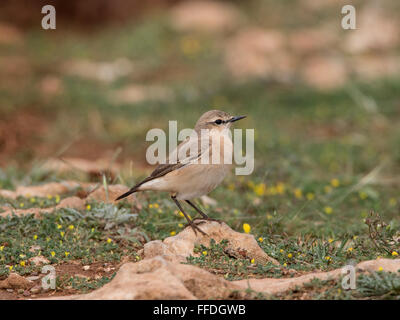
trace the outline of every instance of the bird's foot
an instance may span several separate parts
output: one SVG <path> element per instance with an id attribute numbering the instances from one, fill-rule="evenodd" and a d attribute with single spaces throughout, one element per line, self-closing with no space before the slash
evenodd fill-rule
<path id="1" fill-rule="evenodd" d="M 194 221 L 192 221 L 192 222 L 185 225 L 185 227 L 190 226 L 196 235 L 197 237 L 197 231 L 198 231 L 203 235 L 208 236 L 208 234 L 203 231 L 197 226 L 198 224 L 199 223 L 194 223 Z"/>

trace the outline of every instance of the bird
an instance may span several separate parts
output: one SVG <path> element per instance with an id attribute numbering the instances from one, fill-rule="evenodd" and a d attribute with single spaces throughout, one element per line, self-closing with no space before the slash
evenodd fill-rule
<path id="1" fill-rule="evenodd" d="M 226 161 L 226 157 L 232 159 L 233 149 L 233 144 L 229 132 L 230 127 L 233 123 L 246 117 L 247 116 L 232 116 L 226 112 L 218 110 L 211 110 L 204 113 L 198 120 L 191 134 L 174 149 L 164 163 L 158 165 L 152 173 L 146 178 L 134 186 L 128 191 L 115 199 L 117 201 L 127 197 L 132 194 L 141 191 L 158 191 L 169 192 L 172 199 L 184 216 L 196 235 L 198 231 L 204 235 L 206 234 L 196 225 L 202 222 L 194 223 L 194 220 L 208 220 L 221 221 L 211 218 L 196 206 L 191 200 L 206 195 L 218 186 L 223 180 L 230 170 L 232 165 L 232 161 Z M 200 214 L 202 218 L 192 220 L 183 208 L 179 201 L 184 201 Z"/>

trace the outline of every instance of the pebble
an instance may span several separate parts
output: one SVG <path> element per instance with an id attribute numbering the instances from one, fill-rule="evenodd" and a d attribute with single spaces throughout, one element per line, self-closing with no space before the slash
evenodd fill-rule
<path id="1" fill-rule="evenodd" d="M 85 271 L 88 271 L 90 268 L 90 266 L 86 265 L 87 266 L 83 266 L 83 270 Z"/>

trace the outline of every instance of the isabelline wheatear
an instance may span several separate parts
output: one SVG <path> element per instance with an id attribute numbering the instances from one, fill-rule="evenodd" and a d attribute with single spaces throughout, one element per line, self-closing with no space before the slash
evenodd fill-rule
<path id="1" fill-rule="evenodd" d="M 199 119 L 196 124 L 192 134 L 177 147 L 169 156 L 165 164 L 158 165 L 151 175 L 133 187 L 127 192 L 118 197 L 116 201 L 126 197 L 136 192 L 149 190 L 169 192 L 173 201 L 174 201 L 196 234 L 196 229 L 204 234 L 190 218 L 183 209 L 179 200 L 184 200 L 200 214 L 203 220 L 212 220 L 194 204 L 190 200 L 207 194 L 220 184 L 229 171 L 232 163 L 233 144 L 229 133 L 229 129 L 232 123 L 241 119 L 245 118 L 245 116 L 232 116 L 225 112 L 217 110 L 212 110 L 203 114 Z"/>

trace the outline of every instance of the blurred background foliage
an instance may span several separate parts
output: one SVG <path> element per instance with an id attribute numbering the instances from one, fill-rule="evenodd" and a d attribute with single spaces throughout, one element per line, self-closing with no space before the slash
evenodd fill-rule
<path id="1" fill-rule="evenodd" d="M 303 216 L 300 225 L 307 226 L 308 219 L 323 216 L 327 206 L 358 223 L 374 208 L 390 219 L 398 216 L 400 173 L 400 71 L 399 2 L 394 0 L 378 1 L 352 1 L 357 13 L 357 30 L 341 29 L 341 6 L 350 3 L 339 0 L 319 1 L 306 0 L 196 1 L 109 1 L 103 0 L 81 1 L 50 1 L 57 10 L 57 30 L 42 30 L 41 25 L 43 1 L 1 1 L 0 5 L 0 163 L 2 167 L 2 187 L 13 188 L 19 179 L 19 170 L 31 172 L 32 166 L 50 159 L 85 159 L 94 164 L 103 160 L 120 165 L 124 184 L 132 181 L 152 170 L 145 162 L 146 132 L 152 128 L 168 129 L 168 120 L 178 120 L 179 129 L 191 127 L 204 111 L 214 108 L 248 116 L 238 127 L 255 129 L 256 171 L 236 186 L 233 178 L 213 195 L 222 202 L 227 199 L 240 208 L 254 206 L 254 212 L 271 215 L 275 211 L 296 218 L 303 207 L 302 201 L 320 195 L 317 205 Z M 228 189 L 243 190 L 246 185 L 253 195 L 231 199 L 226 194 Z M 286 187 L 284 193 L 291 197 L 271 198 L 280 182 Z M 261 197 L 265 205 L 257 209 Z"/>

